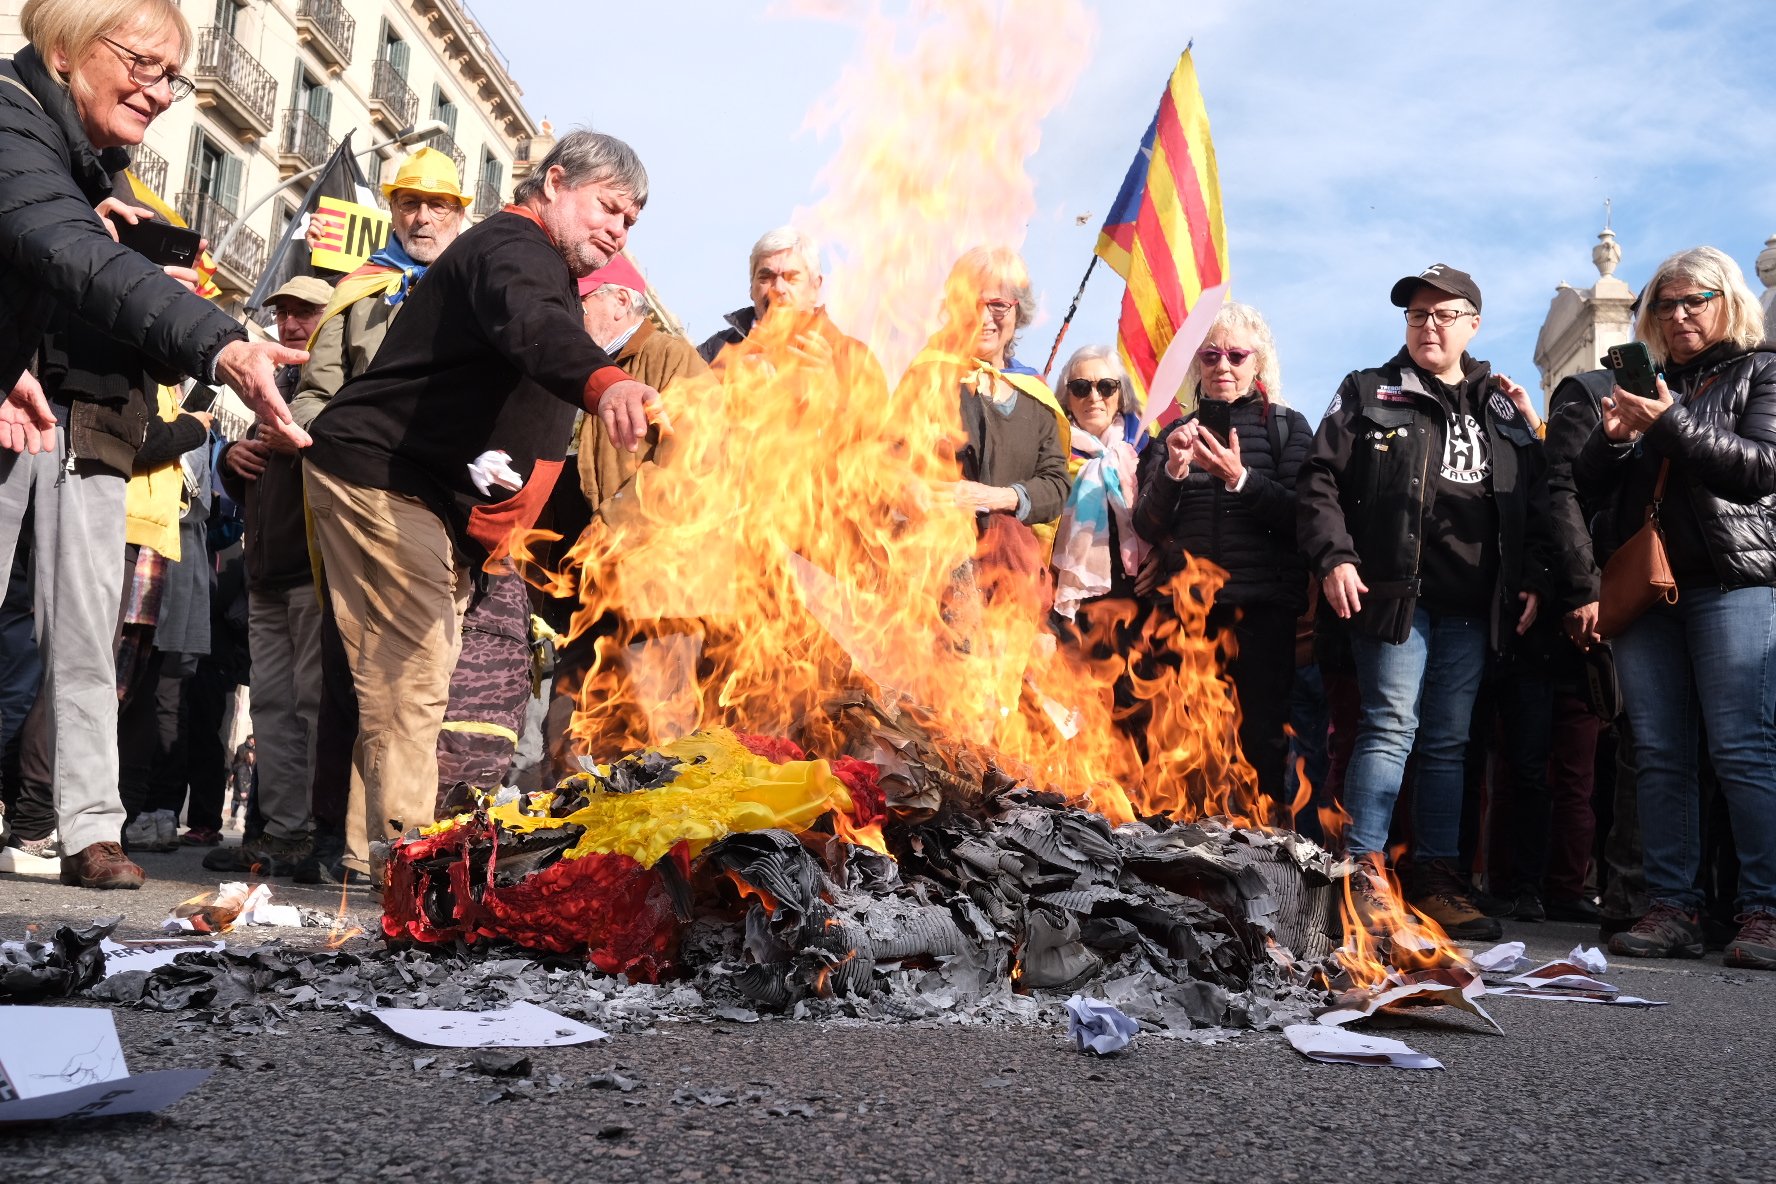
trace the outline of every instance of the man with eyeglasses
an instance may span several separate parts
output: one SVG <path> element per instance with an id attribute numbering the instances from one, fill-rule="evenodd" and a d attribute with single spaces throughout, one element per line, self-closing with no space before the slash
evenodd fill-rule
<path id="1" fill-rule="evenodd" d="M 1472 277 L 1443 263 L 1396 282 L 1390 300 L 1405 311 L 1406 345 L 1387 364 L 1347 375 L 1321 423 L 1299 482 L 1298 536 L 1334 617 L 1348 629 L 1360 697 L 1359 723 L 1344 785 L 1347 849 L 1376 868 L 1385 861 L 1390 827 L 1409 757 L 1416 754 L 1411 864 L 1404 886 L 1412 903 L 1458 939 L 1491 940 L 1502 927 L 1476 907 L 1458 865 L 1465 747 L 1488 650 L 1533 623 L 1546 588 L 1547 488 L 1540 443 L 1515 404 L 1523 389 L 1465 352 L 1481 321 L 1481 292 Z M 1369 921 L 1378 906 L 1369 876 L 1354 878 L 1356 905 Z"/>

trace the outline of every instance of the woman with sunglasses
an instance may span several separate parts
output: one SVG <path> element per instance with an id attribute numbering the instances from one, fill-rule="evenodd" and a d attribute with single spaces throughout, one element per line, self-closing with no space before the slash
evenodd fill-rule
<path id="1" fill-rule="evenodd" d="M 0 408 L 0 570 L 9 570 L 27 506 L 34 505 L 35 626 L 44 660 L 55 766 L 54 799 L 63 882 L 91 888 L 135 888 L 144 877 L 121 850 L 113 636 L 124 563 L 126 482 L 161 386 L 189 375 L 230 384 L 268 420 L 267 433 L 290 419 L 274 383 L 275 365 L 299 362 L 306 356 L 271 342 L 250 344 L 240 324 L 190 290 L 195 273 L 172 274 L 116 241 L 113 219 L 134 223 L 144 213 L 122 201 L 129 148 L 141 143 L 149 124 L 192 87 L 177 71 L 191 41 L 190 28 L 173 0 L 27 0 L 18 16 L 28 44 L 0 64 L 0 391 L 9 392 Z"/>
<path id="2" fill-rule="evenodd" d="M 1149 437 L 1140 430 L 1140 406 L 1111 346 L 1089 345 L 1076 350 L 1062 369 L 1060 389 L 1070 425 L 1072 485 L 1057 531 L 1054 552 L 1056 584 L 1053 608 L 1057 617 L 1071 621 L 1083 607 L 1107 597 L 1124 604 L 1133 604 L 1136 578 L 1148 547 L 1132 527 L 1132 514 L 1138 491 L 1137 472 L 1139 454 Z"/>
<path id="3" fill-rule="evenodd" d="M 1635 751 L 1643 859 L 1652 909 L 1631 929 L 1611 937 L 1610 950 L 1628 956 L 1700 958 L 1705 951 L 1697 880 L 1701 848 L 1697 726 L 1702 725 L 1717 780 L 1726 802 L 1739 861 L 1737 935 L 1725 951 L 1727 965 L 1776 970 L 1776 347 L 1764 342 L 1762 312 L 1737 263 L 1713 247 L 1697 247 L 1665 259 L 1644 288 L 1634 331 L 1664 372 L 1651 399 L 1615 387 L 1573 470 L 1581 497 L 1603 508 L 1594 521 L 1595 556 L 1600 565 L 1644 524 L 1654 505 L 1679 596 L 1674 604 L 1657 604 L 1614 637 L 1612 644 Z"/>
<path id="4" fill-rule="evenodd" d="M 1296 621 L 1307 605 L 1306 567 L 1296 545 L 1296 479 L 1314 434 L 1302 415 L 1281 401 L 1279 369 L 1271 330 L 1257 309 L 1236 302 L 1221 309 L 1187 373 L 1184 389 L 1194 394 L 1197 412 L 1173 424 L 1142 456 L 1134 527 L 1157 551 L 1164 581 L 1184 569 L 1187 556 L 1212 562 L 1228 573 L 1206 619 L 1209 637 L 1229 636 L 1224 672 L 1240 698 L 1240 748 L 1257 775 L 1258 791 L 1282 802 L 1288 745 L 1284 729 L 1296 671 Z M 1171 611 L 1171 593 L 1162 587 L 1155 611 Z M 1206 416 L 1202 409 L 1213 405 L 1225 409 Z"/>

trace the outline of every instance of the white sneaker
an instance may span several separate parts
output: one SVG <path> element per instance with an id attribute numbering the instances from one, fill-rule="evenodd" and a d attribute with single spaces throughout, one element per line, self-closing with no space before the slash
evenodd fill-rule
<path id="1" fill-rule="evenodd" d="M 122 839 L 127 848 L 132 851 L 160 851 L 159 829 L 156 813 L 143 811 L 135 819 L 124 828 Z"/>
<path id="2" fill-rule="evenodd" d="M 45 856 L 23 848 L 9 846 L 0 848 L 0 873 L 33 878 L 59 879 L 61 865 L 59 855 Z M 60 850 L 56 847 L 50 850 Z"/>
<path id="3" fill-rule="evenodd" d="M 164 852 L 171 852 L 179 850 L 181 845 L 179 834 L 177 814 L 171 810 L 162 810 L 154 813 L 159 845 L 157 849 Z"/>

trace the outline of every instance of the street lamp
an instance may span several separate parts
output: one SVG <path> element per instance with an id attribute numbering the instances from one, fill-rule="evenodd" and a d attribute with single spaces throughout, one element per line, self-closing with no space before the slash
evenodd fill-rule
<path id="1" fill-rule="evenodd" d="M 218 260 L 224 259 L 227 248 L 255 213 L 279 193 L 316 175 L 327 167 L 331 160 L 291 176 L 250 205 L 211 248 L 211 255 Z M 375 152 L 388 147 L 411 145 L 451 131 L 449 124 L 435 118 L 404 128 L 392 138 L 370 145 L 364 152 Z"/>

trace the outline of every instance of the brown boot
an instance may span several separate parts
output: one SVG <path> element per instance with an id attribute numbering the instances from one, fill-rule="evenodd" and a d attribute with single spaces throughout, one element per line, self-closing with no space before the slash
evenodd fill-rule
<path id="1" fill-rule="evenodd" d="M 65 885 L 96 889 L 139 889 L 145 880 L 144 870 L 126 856 L 118 842 L 101 842 L 93 844 L 74 854 L 64 854 L 61 861 L 60 881 Z"/>
<path id="2" fill-rule="evenodd" d="M 1414 868 L 1407 885 L 1408 898 L 1411 904 L 1441 927 L 1448 936 L 1460 940 L 1498 940 L 1502 935 L 1502 926 L 1496 918 L 1489 917 L 1474 904 L 1467 886 L 1453 867 L 1444 860 L 1422 862 Z"/>

